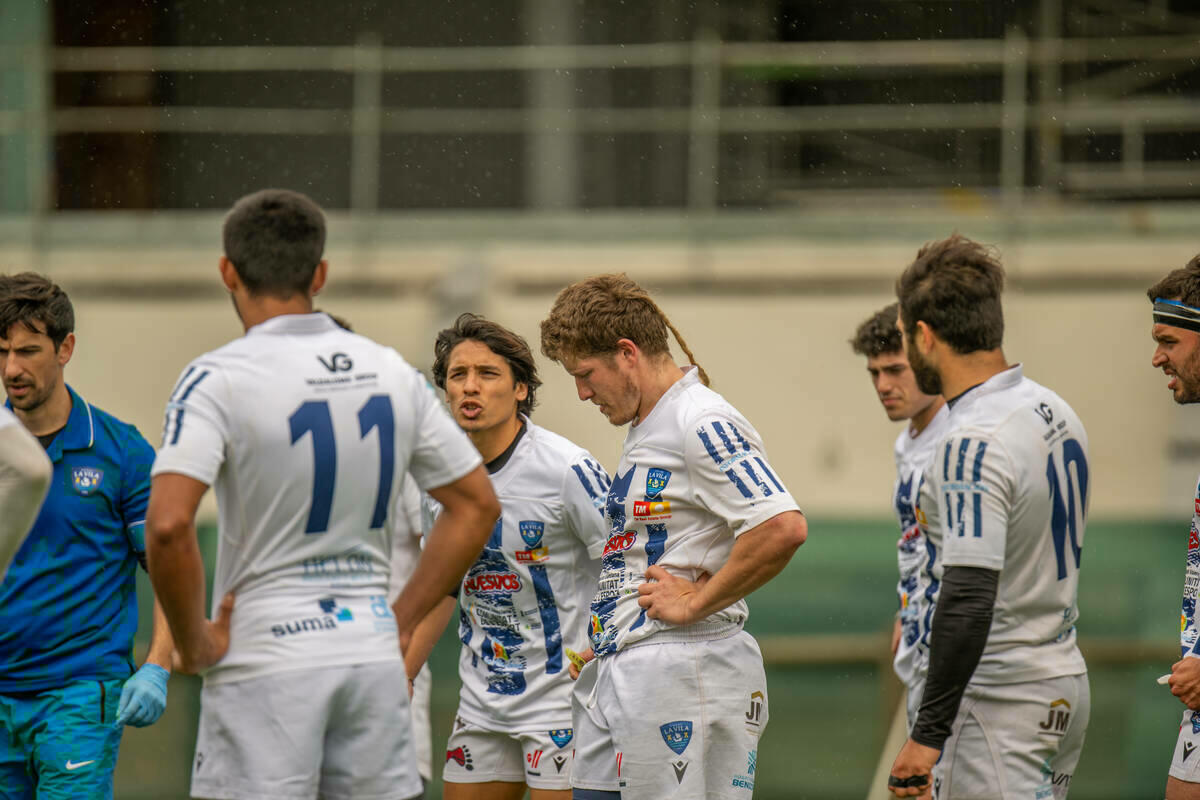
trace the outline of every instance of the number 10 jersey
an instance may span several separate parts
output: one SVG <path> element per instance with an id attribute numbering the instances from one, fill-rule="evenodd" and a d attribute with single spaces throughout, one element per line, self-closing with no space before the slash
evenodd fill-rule
<path id="1" fill-rule="evenodd" d="M 292 668 L 355 664 L 400 657 L 395 622 L 386 600 L 390 571 L 392 510 L 400 481 L 407 471 L 422 489 L 438 488 L 461 478 L 482 462 L 475 448 L 450 417 L 424 377 L 393 350 L 337 327 L 324 313 L 278 316 L 250 329 L 245 336 L 195 360 L 182 374 L 166 408 L 163 442 L 151 474 L 179 473 L 215 487 L 219 513 L 219 536 L 212 599 L 215 606 L 226 591 L 236 597 L 228 654 L 204 676 L 209 685 Z"/>

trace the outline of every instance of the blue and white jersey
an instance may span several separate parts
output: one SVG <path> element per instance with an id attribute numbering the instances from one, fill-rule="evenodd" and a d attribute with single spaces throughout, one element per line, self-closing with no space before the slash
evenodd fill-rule
<path id="1" fill-rule="evenodd" d="M 1200 643 L 1198 634 L 1196 614 L 1197 598 L 1200 593 L 1200 482 L 1198 480 L 1192 518 L 1188 539 L 1184 587 L 1180 623 L 1181 657 L 1200 657 Z"/>
<path id="2" fill-rule="evenodd" d="M 737 537 L 781 513 L 799 509 L 768 461 L 761 438 L 753 426 L 722 397 L 700 383 L 695 367 L 688 367 L 684 376 L 667 390 L 644 420 L 630 427 L 606 503 L 610 537 L 604 547 L 599 587 L 592 603 L 591 629 L 592 647 L 598 656 L 610 655 L 621 648 L 676 627 L 647 617 L 638 603 L 638 589 L 649 566 L 657 564 L 676 576 L 695 581 L 702 573 L 714 574 L 726 564 Z M 720 638 L 741 628 L 749 612 L 744 598 L 681 633 L 690 638 Z"/>
<path id="3" fill-rule="evenodd" d="M 893 507 L 900 529 L 897 550 L 899 574 L 897 589 L 901 634 L 894 660 L 894 669 L 900 681 L 909 687 L 923 671 L 922 652 L 918 644 L 931 622 L 931 601 L 939 585 L 932 579 L 931 550 L 918 524 L 916 510 L 923 468 L 930 461 L 934 449 L 948 426 L 949 408 L 943 404 L 934 417 L 918 435 L 913 436 L 909 424 L 896 438 L 894 453 L 897 475 L 893 490 Z"/>
<path id="4" fill-rule="evenodd" d="M 489 477 L 503 509 L 486 545 L 463 579 L 459 596 L 460 676 L 462 683 L 458 716 L 485 729 L 511 733 L 571 729 L 571 682 L 565 648 L 578 652 L 587 649 L 588 604 L 596 586 L 607 530 L 602 510 L 609 483 L 608 474 L 588 452 L 559 435 L 525 420 L 525 430 L 507 461 Z"/>
<path id="5" fill-rule="evenodd" d="M 245 336 L 195 360 L 183 373 L 167 405 L 163 442 L 152 473 L 179 473 L 213 486 L 219 503 L 219 537 L 212 597 L 215 605 L 230 590 L 237 597 L 227 655 L 204 676 L 207 683 L 222 683 L 294 668 L 358 664 L 400 658 L 395 622 L 387 601 L 392 545 L 391 515 L 402 478 L 409 472 L 420 489 L 438 488 L 458 480 L 480 464 L 478 452 L 452 419 L 425 378 L 391 349 L 340 328 L 323 313 L 277 316 L 251 328 Z"/>
<path id="6" fill-rule="evenodd" d="M 133 673 L 132 648 L 137 625 L 136 568 L 145 558 L 144 523 L 154 451 L 136 428 L 91 405 L 69 387 L 72 408 L 66 425 L 46 450 L 54 468 L 50 489 L 32 528 L 0 584 L 0 694 L 60 688 L 73 681 L 124 679 Z"/>
<path id="7" fill-rule="evenodd" d="M 971 681 L 986 684 L 1016 683 L 1084 673 L 1086 666 L 1076 644 L 1078 581 L 1090 484 L 1087 432 L 1068 403 L 1050 390 L 1025 377 L 1018 364 L 965 393 L 952 409 L 947 432 L 941 437 L 926 468 L 919 497 L 918 518 L 931 550 L 933 580 L 941 581 L 945 566 L 983 567 L 1000 573 L 994 616 L 983 654 Z"/>

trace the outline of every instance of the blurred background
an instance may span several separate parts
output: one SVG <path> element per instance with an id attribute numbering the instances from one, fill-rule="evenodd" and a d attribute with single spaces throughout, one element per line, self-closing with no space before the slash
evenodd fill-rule
<path id="1" fill-rule="evenodd" d="M 892 299 L 892 283 L 922 243 L 956 231 L 996 246 L 1008 270 L 1006 355 L 1070 401 L 1089 428 L 1094 485 L 1082 576 L 1080 638 L 1090 662 L 1094 711 L 1072 798 L 1160 798 L 1182 708 L 1155 680 L 1175 659 L 1176 625 L 1200 440 L 1195 410 L 1175 406 L 1152 368 L 1146 286 L 1200 251 L 1200 7 L 1190 0 L 655 0 L 636 4 L 622 0 L 255 0 L 0 0 L 0 271 L 45 271 L 65 286 L 76 303 L 79 343 L 67 377 L 90 401 L 136 424 L 156 444 L 164 401 L 188 360 L 242 333 L 216 278 L 222 214 L 241 194 L 272 185 L 305 191 L 329 211 L 330 284 L 319 303 L 427 369 L 435 332 L 462 310 L 481 311 L 536 341 L 538 325 L 560 287 L 587 274 L 623 270 L 651 288 L 724 395 L 756 424 L 782 477 L 810 517 L 810 538 L 783 575 L 752 597 L 750 625 L 768 658 L 771 722 L 757 763 L 758 798 L 865 798 L 900 691 L 889 670 L 896 534 L 889 510 L 894 435 L 847 340 L 859 322 Z M 185 798 L 199 701 L 196 679 L 174 676 L 168 713 L 154 728 L 127 731 L 118 770 L 118 798 Z M 536 421 L 588 447 L 611 471 L 623 434 L 578 400 L 561 369 L 547 362 Z M 441 752 L 456 703 L 455 641 L 451 632 L 435 651 L 434 752 Z M 200 531 L 211 559 L 212 527 Z"/>

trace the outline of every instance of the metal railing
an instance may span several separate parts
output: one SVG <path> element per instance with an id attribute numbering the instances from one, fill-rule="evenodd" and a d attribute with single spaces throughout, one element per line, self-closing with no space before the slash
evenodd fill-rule
<path id="1" fill-rule="evenodd" d="M 325 71 L 352 75 L 354 87 L 346 107 L 321 109 L 170 106 L 51 107 L 45 98 L 22 111 L 0 110 L 0 134 L 28 133 L 30 149 L 45 146 L 38 141 L 65 133 L 189 133 L 350 135 L 351 209 L 368 212 L 377 209 L 381 135 L 400 133 L 487 133 L 575 135 L 581 133 L 676 133 L 689 139 L 687 205 L 691 210 L 711 212 L 719 206 L 717 187 L 720 136 L 730 134 L 793 134 L 815 136 L 852 132 L 993 130 L 1001 134 L 1000 165 L 993 178 L 1009 209 L 1014 209 L 1032 183 L 1026 173 L 1026 143 L 1030 130 L 1051 189 L 1195 194 L 1200 183 L 1200 164 L 1146 161 L 1144 147 L 1147 132 L 1200 132 L 1200 104 L 1189 98 L 1121 99 L 1124 66 L 1063 86 L 1043 87 L 1030 98 L 1030 68 L 1106 63 L 1196 66 L 1200 45 L 1197 35 L 1090 39 L 1030 40 L 1015 29 L 1004 39 L 878 42 L 730 43 L 703 36 L 692 42 L 601 46 L 385 47 L 368 39 L 349 47 L 220 47 L 0 48 L 0 68 L 25 69 L 32 91 L 47 91 L 45 76 L 55 73 Z M 689 104 L 648 108 L 518 107 L 508 108 L 394 108 L 384 106 L 383 76 L 396 74 L 510 71 L 648 70 L 686 67 L 692 76 Z M 901 69 L 932 74 L 999 74 L 1002 85 L 999 101 L 963 103 L 733 106 L 722 102 L 723 87 L 731 74 L 763 68 L 825 70 L 824 77 L 881 76 Z M 1063 135 L 1119 133 L 1122 143 L 1121 160 L 1108 164 L 1064 162 L 1061 145 Z M 49 181 L 49 165 L 31 153 L 30 163 L 42 167 L 34 182 Z M 40 192 L 35 207 L 44 211 L 47 202 Z"/>

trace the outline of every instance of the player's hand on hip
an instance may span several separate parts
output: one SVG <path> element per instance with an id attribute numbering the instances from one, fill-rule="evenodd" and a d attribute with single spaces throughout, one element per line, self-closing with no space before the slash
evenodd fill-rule
<path id="1" fill-rule="evenodd" d="M 1182 703 L 1190 709 L 1200 709 L 1200 658 L 1187 657 L 1172 665 L 1172 671 L 1168 683 L 1172 693 L 1179 698 Z"/>
<path id="2" fill-rule="evenodd" d="M 648 568 L 644 575 L 647 581 L 638 586 L 639 604 L 645 610 L 648 617 L 676 625 L 687 625 L 700 619 L 698 612 L 700 590 L 710 577 L 707 573 L 702 573 L 695 582 L 674 576 L 661 567 L 656 565 Z"/>
<path id="3" fill-rule="evenodd" d="M 567 653 L 569 661 L 568 669 L 569 675 L 572 680 L 577 680 L 584 666 L 595 658 L 594 650 L 590 647 L 585 650 L 577 653 L 568 648 Z"/>
<path id="4" fill-rule="evenodd" d="M 895 760 L 888 779 L 888 788 L 891 793 L 899 797 L 911 797 L 928 798 L 932 797 L 932 770 L 941 754 L 940 750 L 916 743 L 913 739 L 908 739 Z"/>
<path id="5" fill-rule="evenodd" d="M 113 726 L 119 727 L 126 724 L 141 727 L 151 725 L 159 719 L 165 709 L 168 690 L 167 684 L 169 672 L 159 664 L 146 663 L 124 683 L 119 703 L 117 717 Z"/>
<path id="6" fill-rule="evenodd" d="M 214 665 L 223 658 L 229 648 L 231 619 L 234 605 L 234 595 L 228 592 L 222 600 L 215 620 L 204 622 L 201 640 L 186 648 L 182 643 L 177 643 L 177 668 L 180 673 L 196 673 Z"/>

